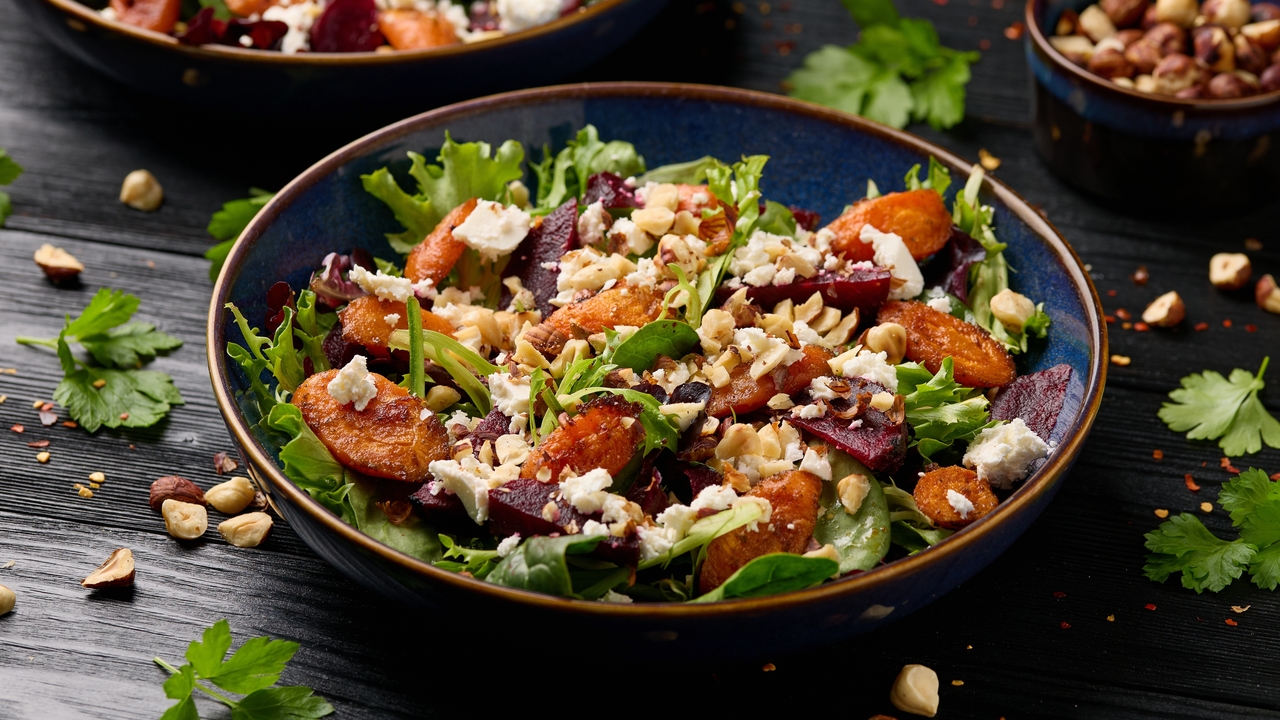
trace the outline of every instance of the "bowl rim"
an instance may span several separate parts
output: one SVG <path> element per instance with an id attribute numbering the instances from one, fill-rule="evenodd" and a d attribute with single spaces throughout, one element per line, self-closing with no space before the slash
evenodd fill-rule
<path id="1" fill-rule="evenodd" d="M 374 131 L 323 158 L 281 189 L 246 227 L 227 257 L 213 288 L 206 331 L 207 357 L 216 403 L 247 461 L 277 490 L 318 524 L 366 552 L 452 590 L 550 611 L 589 613 L 608 616 L 684 619 L 711 617 L 726 612 L 776 611 L 883 585 L 896 577 L 911 575 L 935 563 L 945 562 L 996 529 L 1002 521 L 1028 509 L 1059 481 L 1081 449 L 1099 409 L 1107 372 L 1108 342 L 1100 297 L 1078 255 L 1050 222 L 1018 194 L 988 174 L 982 183 L 1057 254 L 1086 306 L 1086 321 L 1093 351 L 1077 423 L 1061 441 L 1042 468 L 990 514 L 927 550 L 870 570 L 810 589 L 759 598 L 731 600 L 705 604 L 657 603 L 620 604 L 562 598 L 488 583 L 449 572 L 391 548 L 347 525 L 287 479 L 252 433 L 232 397 L 226 371 L 224 307 L 241 264 L 263 231 L 295 197 L 354 158 L 395 141 L 425 125 L 473 115 L 492 108 L 539 104 L 549 101 L 607 97 L 672 97 L 723 102 L 795 113 L 848 127 L 938 158 L 950 171 L 967 176 L 972 164 L 941 148 L 907 133 L 841 111 L 769 93 L 725 87 L 671 83 L 615 82 L 550 86 L 483 97 L 425 112 Z"/>
<path id="2" fill-rule="evenodd" d="M 1112 93 L 1151 105 L 1156 109 L 1183 110 L 1189 109 L 1204 112 L 1229 112 L 1256 108 L 1274 103 L 1280 99 L 1280 89 L 1240 98 L 1181 98 L 1144 92 L 1123 87 L 1096 75 L 1070 61 L 1052 46 L 1036 18 L 1036 10 L 1047 0 L 1027 0 L 1025 7 L 1025 24 L 1030 42 L 1059 67 L 1078 80 L 1087 83 L 1099 91 Z"/>
<path id="3" fill-rule="evenodd" d="M 598 0 L 593 4 L 547 23 L 523 30 L 471 43 L 459 43 L 442 47 L 388 52 L 318 53 L 309 52 L 292 54 L 222 45 L 184 45 L 172 36 L 103 17 L 96 11 L 77 0 L 40 0 L 78 19 L 140 42 L 198 59 L 252 63 L 258 62 L 289 66 L 373 65 L 394 64 L 438 57 L 469 54 L 516 43 L 550 33 L 583 22 L 630 2 L 648 2 L 653 0 Z"/>

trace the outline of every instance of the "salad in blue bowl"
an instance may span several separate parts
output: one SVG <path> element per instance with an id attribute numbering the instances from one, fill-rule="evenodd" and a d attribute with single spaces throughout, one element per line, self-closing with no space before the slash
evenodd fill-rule
<path id="1" fill-rule="evenodd" d="M 254 462 L 289 506 L 300 503 L 452 584 L 560 603 L 690 609 L 732 600 L 766 602 L 852 584 L 923 556 L 989 523 L 1041 478 L 1060 472 L 1079 437 L 1099 365 L 1088 349 L 1054 339 L 1098 318 L 1042 280 L 1013 285 L 996 209 L 982 200 L 983 172 L 974 166 L 962 186 L 934 155 L 890 178 L 861 176 L 833 213 L 770 179 L 776 153 L 732 154 L 697 144 L 659 147 L 660 164 L 642 139 L 585 122 L 570 129 L 560 149 L 443 126 L 443 143 L 429 155 L 410 151 L 405 171 L 373 152 L 338 172 L 344 190 L 377 211 L 307 239 L 311 266 L 297 258 L 253 278 L 259 297 L 225 291 L 244 255 L 273 226 L 270 205 L 234 251 L 215 294 L 215 384 L 226 368 L 239 418 L 272 464 Z M 288 241 L 311 233 L 295 225 Z"/>

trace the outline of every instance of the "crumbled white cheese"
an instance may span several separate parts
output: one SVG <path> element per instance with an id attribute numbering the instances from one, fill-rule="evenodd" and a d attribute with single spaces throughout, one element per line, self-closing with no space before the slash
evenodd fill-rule
<path id="1" fill-rule="evenodd" d="M 674 533 L 676 541 L 683 539 L 692 525 L 697 519 L 697 510 L 688 506 L 678 504 L 674 504 L 669 506 L 655 517 L 655 521 L 665 529 Z"/>
<path id="2" fill-rule="evenodd" d="M 561 0 L 495 0 L 500 21 L 499 29 L 505 32 L 514 32 L 545 24 L 554 20 L 559 17 L 561 6 Z"/>
<path id="3" fill-rule="evenodd" d="M 466 454 L 459 460 L 432 461 L 427 468 L 433 477 L 449 491 L 458 496 L 470 517 L 478 524 L 482 524 L 488 519 L 489 509 L 489 491 L 502 485 L 518 476 L 520 469 L 512 465 L 502 466 L 496 469 L 480 462 L 470 454 Z"/>
<path id="4" fill-rule="evenodd" d="M 605 535 L 609 535 L 609 529 L 606 524 L 590 519 L 588 519 L 583 525 L 580 530 L 581 534 L 586 536 Z"/>
<path id="5" fill-rule="evenodd" d="M 490 374 L 487 378 L 493 406 L 509 417 L 530 412 L 530 378 L 526 376 L 514 377 L 508 372 Z"/>
<path id="6" fill-rule="evenodd" d="M 585 247 L 565 254 L 555 266 L 559 271 L 557 278 L 557 295 L 550 300 L 551 304 L 559 307 L 571 303 L 580 291 L 595 291 L 605 289 L 636 271 L 638 266 L 624 256 L 616 253 L 604 254 L 592 247 Z"/>
<path id="7" fill-rule="evenodd" d="M 483 258 L 491 261 L 511 253 L 528 234 L 531 223 L 531 216 L 517 206 L 505 206 L 497 202 L 481 200 L 464 221 L 453 230 L 453 237 L 463 242 L 469 247 L 478 251 Z"/>
<path id="8" fill-rule="evenodd" d="M 1010 489 L 1015 482 L 1024 478 L 1033 462 L 1048 455 L 1050 447 L 1030 429 L 1020 417 L 981 431 L 971 443 L 963 459 L 965 466 L 976 470 L 978 476 L 997 488 Z"/>
<path id="9" fill-rule="evenodd" d="M 288 29 L 281 42 L 280 51 L 288 55 L 309 50 L 310 29 L 314 21 L 322 12 L 322 7 L 316 2 L 306 0 L 289 5 L 274 5 L 266 9 L 262 14 L 262 20 L 284 22 Z"/>
<path id="10" fill-rule="evenodd" d="M 892 233 L 883 233 L 869 224 L 863 224 L 860 233 L 860 241 L 874 245 L 874 263 L 888 269 L 897 287 L 890 290 L 888 298 L 893 299 L 909 299 L 917 296 L 924 290 L 924 280 L 920 269 L 900 236 Z"/>
<path id="11" fill-rule="evenodd" d="M 638 526 L 637 531 L 640 542 L 640 557 L 643 562 L 667 554 L 678 540 L 672 540 L 674 533 L 666 528 L 647 526 Z"/>
<path id="12" fill-rule="evenodd" d="M 885 387 L 889 392 L 896 393 L 898 386 L 897 374 L 895 367 L 887 362 L 887 353 L 883 351 L 877 353 L 873 353 L 867 350 L 861 350 L 855 354 L 851 351 L 845 353 L 829 362 L 834 369 L 838 368 L 838 372 L 845 377 L 860 377 Z"/>
<path id="13" fill-rule="evenodd" d="M 593 246 L 598 245 L 602 242 L 613 221 L 611 216 L 600 200 L 590 204 L 578 218 L 577 226 L 579 238 L 583 245 Z"/>
<path id="14" fill-rule="evenodd" d="M 945 297 L 936 297 L 928 300 L 927 305 L 931 308 L 940 312 L 950 314 L 951 310 L 951 304 L 950 299 L 944 296 Z"/>
<path id="15" fill-rule="evenodd" d="M 377 395 L 377 386 L 367 368 L 366 357 L 357 354 L 347 365 L 340 370 L 327 385 L 328 394 L 340 404 L 354 403 L 354 409 L 362 412 Z"/>
<path id="16" fill-rule="evenodd" d="M 365 291 L 382 299 L 391 300 L 402 303 L 407 303 L 411 298 L 416 300 L 415 293 L 420 292 L 424 293 L 430 288 L 431 280 L 425 280 L 415 283 L 409 279 L 388 275 L 380 270 L 372 273 L 358 265 L 354 265 L 349 273 L 349 279 L 354 282 Z"/>
<path id="17" fill-rule="evenodd" d="M 602 468 L 596 468 L 582 475 L 565 478 L 559 483 L 562 499 L 580 512 L 587 514 L 592 514 L 600 511 L 604 506 L 607 494 L 606 489 L 614 482 L 608 471 Z"/>
<path id="18" fill-rule="evenodd" d="M 832 400 L 839 396 L 829 385 L 831 378 L 824 376 L 820 376 L 813 379 L 809 386 L 810 395 L 815 400 Z"/>
<path id="19" fill-rule="evenodd" d="M 825 454 L 820 454 L 810 447 L 806 452 L 803 459 L 800 464 L 799 470 L 809 472 L 823 479 L 828 481 L 832 480 L 832 472 L 829 460 Z"/>
<path id="20" fill-rule="evenodd" d="M 611 239 L 621 238 L 622 249 L 626 254 L 643 255 L 653 247 L 654 239 L 640 228 L 629 218 L 621 218 L 614 222 L 608 234 Z"/>
<path id="21" fill-rule="evenodd" d="M 98 11 L 101 17 L 106 20 L 114 22 L 119 20 L 118 15 L 114 8 L 108 6 Z"/>
<path id="22" fill-rule="evenodd" d="M 791 413 L 794 417 L 805 419 L 816 419 L 825 416 L 827 406 L 823 403 L 815 403 L 813 404 L 799 406 L 792 408 Z"/>
<path id="23" fill-rule="evenodd" d="M 738 495 L 731 487 L 720 485 L 722 486 L 709 486 L 703 489 L 693 501 L 690 507 L 694 510 L 708 509 L 718 511 L 724 510 L 730 507 L 732 503 L 738 499 Z"/>
<path id="24" fill-rule="evenodd" d="M 964 495 L 953 489 L 948 489 L 946 493 L 947 500 L 951 507 L 960 515 L 961 519 L 966 519 L 975 509 L 971 501 Z"/>
<path id="25" fill-rule="evenodd" d="M 823 264 L 823 253 L 809 246 L 801 239 L 775 235 L 757 229 L 751 236 L 746 245 L 736 250 L 729 266 L 730 274 L 741 278 L 744 283 L 758 287 L 768 285 L 785 285 L 794 282 L 796 277 L 812 278 Z"/>
<path id="26" fill-rule="evenodd" d="M 401 316 L 397 313 L 390 313 L 384 316 L 384 321 L 393 328 L 397 326 Z"/>
<path id="27" fill-rule="evenodd" d="M 497 546 L 496 551 L 499 557 L 507 557 L 519 544 L 522 536 L 518 533 L 514 533 L 501 541 Z"/>

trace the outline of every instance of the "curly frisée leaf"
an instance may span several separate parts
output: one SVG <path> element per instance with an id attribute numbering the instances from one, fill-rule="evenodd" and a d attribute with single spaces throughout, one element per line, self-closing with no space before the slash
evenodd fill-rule
<path id="1" fill-rule="evenodd" d="M 1148 556 L 1144 571 L 1149 578 L 1161 583 L 1175 573 L 1181 574 L 1183 586 L 1199 593 L 1206 589 L 1217 592 L 1241 576 L 1255 555 L 1256 547 L 1239 539 L 1231 542 L 1221 540 L 1208 531 L 1197 517 L 1188 513 L 1183 513 L 1168 520 L 1155 530 L 1146 534 L 1146 548 L 1153 553 Z"/>
<path id="2" fill-rule="evenodd" d="M 740 598 L 760 597 L 801 590 L 816 585 L 837 574 L 840 565 L 826 557 L 808 557 L 785 553 L 775 553 L 755 558 L 739 569 L 717 588 L 689 602 L 701 603 Z"/>

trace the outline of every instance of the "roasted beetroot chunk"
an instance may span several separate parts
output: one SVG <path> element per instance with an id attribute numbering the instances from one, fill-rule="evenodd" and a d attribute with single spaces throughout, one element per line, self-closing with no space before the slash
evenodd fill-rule
<path id="1" fill-rule="evenodd" d="M 847 312 L 855 308 L 874 308 L 886 301 L 890 288 L 890 272 L 886 269 L 877 267 L 870 270 L 856 270 L 846 273 L 835 273 L 824 271 L 810 279 L 801 279 L 787 285 L 756 287 L 747 285 L 747 296 L 751 302 L 769 309 L 782 300 L 789 299 L 798 304 L 804 302 L 816 292 L 820 292 L 826 305 Z M 722 286 L 716 291 L 716 301 L 722 303 L 739 288 Z"/>
<path id="2" fill-rule="evenodd" d="M 470 436 L 472 440 L 473 450 L 478 453 L 485 441 L 496 442 L 499 437 L 507 434 L 510 426 L 510 419 L 497 408 L 493 408 L 489 414 L 482 420 L 472 432 Z"/>
<path id="3" fill-rule="evenodd" d="M 707 465 L 675 459 L 666 453 L 659 457 L 659 465 L 664 486 L 673 493 L 682 504 L 688 505 L 705 487 L 723 484 L 723 475 Z"/>
<path id="4" fill-rule="evenodd" d="M 991 418 L 998 420 L 1008 421 L 1019 417 L 1043 440 L 1048 441 L 1055 427 L 1064 404 L 1065 398 L 1070 386 L 1073 370 L 1069 365 L 1061 364 L 1042 371 L 1018 377 L 999 391 L 991 406 Z"/>
<path id="5" fill-rule="evenodd" d="M 544 217 L 539 225 L 533 228 L 512 254 L 508 265 L 503 273 L 504 277 L 518 276 L 524 287 L 532 292 L 545 320 L 557 309 L 549 303 L 557 293 L 558 267 L 549 269 L 543 263 L 557 263 L 564 254 L 578 245 L 577 228 L 577 199 L 572 198 Z M 505 308 L 510 301 L 510 294 L 505 292 L 499 305 Z"/>
<path id="6" fill-rule="evenodd" d="M 462 501 L 455 495 L 448 493 L 442 488 L 436 495 L 430 492 L 431 483 L 427 482 L 409 496 L 409 500 L 418 510 L 423 519 L 439 531 L 459 532 L 465 535 L 474 535 L 478 528 L 467 513 Z"/>
<path id="7" fill-rule="evenodd" d="M 583 201 L 587 205 L 600 201 L 605 209 L 626 208 L 635 208 L 639 206 L 632 189 L 626 186 L 624 179 L 613 173 L 607 171 L 592 175 L 588 179 Z"/>
<path id="8" fill-rule="evenodd" d="M 378 29 L 376 0 L 331 0 L 312 26 L 310 36 L 311 49 L 315 52 L 371 52 L 386 42 Z"/>
<path id="9" fill-rule="evenodd" d="M 251 21 L 237 18 L 229 21 L 216 20 L 213 7 L 206 7 L 198 12 L 188 23 L 185 32 L 175 35 L 181 44 L 192 45 L 219 44 L 237 47 L 245 47 L 240 38 L 247 35 L 251 41 L 248 47 L 263 50 L 274 50 L 289 29 L 286 23 L 277 21 Z"/>
<path id="10" fill-rule="evenodd" d="M 544 483 L 535 479 L 519 478 L 489 492 L 489 530 L 495 537 L 505 537 L 518 532 L 522 538 L 581 530 L 587 520 L 601 521 L 600 514 L 586 515 L 557 498 L 560 489 L 557 483 Z M 600 543 L 592 553 L 595 557 L 624 565 L 637 565 L 639 556 L 639 542 L 636 534 L 632 532 L 622 538 L 610 536 Z M 555 512 L 544 515 L 544 509 L 550 503 L 556 506 Z M 554 521 L 546 520 L 547 516 L 554 517 Z"/>
<path id="11" fill-rule="evenodd" d="M 637 478 L 626 492 L 627 499 L 637 503 L 646 515 L 655 517 L 669 506 L 669 499 L 662 485 L 662 475 L 653 465 L 652 461 L 646 461 Z"/>
<path id="12" fill-rule="evenodd" d="M 356 344 L 347 342 L 343 337 L 341 322 L 338 322 L 331 330 L 323 342 L 323 348 L 331 368 L 342 368 L 353 359 L 355 355 L 362 352 L 363 348 Z"/>
<path id="13" fill-rule="evenodd" d="M 807 419 L 793 416 L 789 418 L 790 423 L 805 429 L 851 455 L 875 471 L 895 472 L 901 465 L 906 453 L 909 431 L 906 422 L 894 424 L 885 413 L 860 403 L 862 409 L 855 417 L 841 418 L 836 416 L 836 412 L 848 409 L 853 403 L 837 398 L 826 414 L 819 418 Z M 887 392 L 883 386 L 860 378 L 846 378 L 853 389 L 852 397 Z"/>

